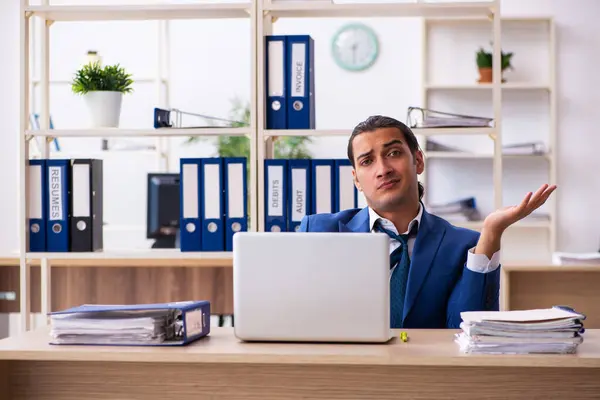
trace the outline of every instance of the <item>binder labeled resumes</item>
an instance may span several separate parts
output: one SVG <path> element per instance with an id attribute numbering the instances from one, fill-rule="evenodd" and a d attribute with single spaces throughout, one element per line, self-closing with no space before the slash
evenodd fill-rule
<path id="1" fill-rule="evenodd" d="M 28 209 L 29 251 L 32 252 L 46 252 L 46 228 L 47 210 L 46 203 L 47 197 L 46 160 L 32 159 L 28 163 L 28 184 L 29 196 Z"/>
<path id="2" fill-rule="evenodd" d="M 334 197 L 335 199 L 335 212 L 356 208 L 358 207 L 358 196 L 352 173 L 353 168 L 349 160 L 345 159 L 334 160 L 335 170 L 335 182 L 334 187 L 337 191 Z"/>
<path id="3" fill-rule="evenodd" d="M 288 177 L 288 191 L 287 195 L 288 201 L 288 230 L 293 232 L 298 230 L 302 220 L 306 215 L 310 214 L 311 206 L 311 164 L 310 160 L 300 159 L 290 159 L 288 166 L 289 170 Z"/>
<path id="4" fill-rule="evenodd" d="M 288 164 L 287 160 L 281 159 L 264 159 L 265 195 L 265 232 L 284 232 L 288 231 L 287 224 L 287 176 Z"/>
<path id="5" fill-rule="evenodd" d="M 210 333 L 210 316 L 211 310 L 209 301 L 186 301 L 182 302 L 151 304 L 127 305 L 84 305 L 64 310 L 49 313 L 50 319 L 50 344 L 61 345 L 111 345 L 144 346 L 165 346 L 184 345 L 206 336 Z"/>
<path id="6" fill-rule="evenodd" d="M 271 35 L 265 37 L 266 52 L 265 50 L 266 80 L 266 94 L 267 98 L 266 113 L 266 129 L 287 129 L 287 101 L 286 88 L 288 79 L 288 75 L 286 66 L 287 60 L 286 54 L 287 50 L 287 40 L 286 36 L 276 35 Z"/>
<path id="7" fill-rule="evenodd" d="M 68 252 L 70 247 L 69 233 L 70 189 L 70 160 L 64 159 L 48 159 L 46 162 L 46 175 L 48 183 L 46 195 L 48 200 L 46 204 L 47 208 L 47 252 Z"/>
<path id="8" fill-rule="evenodd" d="M 289 74 L 287 78 L 288 85 L 287 96 L 287 129 L 315 129 L 315 90 L 314 67 L 314 40 L 308 35 L 289 35 L 287 38 L 287 68 Z"/>
<path id="9" fill-rule="evenodd" d="M 335 182 L 334 167 L 334 159 L 322 159 L 318 160 L 311 160 L 312 170 L 312 214 L 329 213 L 333 213 L 335 209 L 335 190 L 334 186 Z"/>
<path id="10" fill-rule="evenodd" d="M 200 218 L 202 202 L 201 165 L 201 159 L 197 158 L 180 158 L 180 249 L 182 252 L 191 251 L 201 251 L 202 247 L 201 237 L 202 233 L 202 227 Z"/>
<path id="11" fill-rule="evenodd" d="M 201 209 L 202 211 L 201 216 L 202 232 L 201 237 L 202 251 L 223 251 L 225 248 L 225 233 L 223 211 L 223 191 L 223 158 L 204 158 L 201 165 L 202 169 L 200 183 L 203 187 L 201 192 L 203 196 Z"/>
<path id="12" fill-rule="evenodd" d="M 103 246 L 103 167 L 102 160 L 96 159 L 74 159 L 71 163 L 71 205 L 70 234 L 70 251 L 75 252 L 91 252 L 101 250 Z"/>
<path id="13" fill-rule="evenodd" d="M 232 158 L 225 158 L 223 164 L 224 179 L 225 211 L 225 251 L 233 251 L 233 235 L 238 232 L 248 230 L 247 221 L 247 159 L 244 157 Z"/>

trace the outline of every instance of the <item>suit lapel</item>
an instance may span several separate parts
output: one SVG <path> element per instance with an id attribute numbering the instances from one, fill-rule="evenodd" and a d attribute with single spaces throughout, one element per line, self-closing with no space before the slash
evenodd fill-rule
<path id="1" fill-rule="evenodd" d="M 411 264 L 407 286 L 407 291 L 404 309 L 404 316 L 406 317 L 413 306 L 417 296 L 433 264 L 434 259 L 438 250 L 445 232 L 444 228 L 438 224 L 432 216 L 423 209 L 423 212 L 411 259 Z"/>
<path id="2" fill-rule="evenodd" d="M 370 231 L 369 226 L 369 210 L 367 206 L 358 212 L 345 224 L 343 222 L 339 222 L 339 232 L 347 232 L 366 233 Z"/>

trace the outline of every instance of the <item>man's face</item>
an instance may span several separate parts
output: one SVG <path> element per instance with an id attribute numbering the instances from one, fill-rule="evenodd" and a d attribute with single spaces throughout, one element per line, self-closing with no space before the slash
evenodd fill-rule
<path id="1" fill-rule="evenodd" d="M 392 211 L 413 199 L 418 199 L 418 184 L 417 175 L 422 173 L 424 169 L 423 155 L 420 151 L 416 152 L 414 158 L 401 131 L 396 128 L 381 128 L 374 131 L 361 133 L 353 139 L 353 147 L 355 167 L 353 174 L 357 188 L 363 192 L 370 206 L 380 211 Z"/>

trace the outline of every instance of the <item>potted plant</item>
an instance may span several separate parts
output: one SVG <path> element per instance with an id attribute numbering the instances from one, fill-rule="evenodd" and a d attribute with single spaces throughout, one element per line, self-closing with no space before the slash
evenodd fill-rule
<path id="1" fill-rule="evenodd" d="M 493 56 L 492 52 L 488 52 L 481 48 L 476 54 L 476 60 L 479 72 L 480 77 L 478 81 L 480 83 L 489 83 L 493 82 Z M 512 52 L 507 53 L 501 52 L 501 67 L 502 73 L 507 69 L 512 69 L 511 60 L 513 56 Z M 504 82 L 506 81 L 502 75 L 501 81 Z"/>
<path id="2" fill-rule="evenodd" d="M 131 93 L 133 81 L 128 73 L 119 65 L 109 65 L 102 67 L 99 61 L 87 63 L 77 71 L 72 82 L 72 91 L 77 94 L 83 95 L 87 104 L 90 115 L 92 127 L 118 127 L 121 112 L 122 98 L 124 93 Z"/>

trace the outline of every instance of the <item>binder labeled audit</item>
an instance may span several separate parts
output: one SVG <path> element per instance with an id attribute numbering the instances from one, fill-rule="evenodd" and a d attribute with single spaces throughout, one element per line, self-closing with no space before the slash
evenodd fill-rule
<path id="1" fill-rule="evenodd" d="M 182 252 L 193 251 L 202 251 L 202 246 L 201 239 L 202 229 L 200 216 L 201 212 L 202 189 L 201 182 L 201 158 L 180 158 L 180 249 Z"/>
<path id="2" fill-rule="evenodd" d="M 46 229 L 47 209 L 46 205 L 47 195 L 46 160 L 40 159 L 31 159 L 28 163 L 28 187 L 29 193 L 28 210 L 29 252 L 46 252 Z"/>
<path id="3" fill-rule="evenodd" d="M 229 157 L 224 159 L 224 170 L 225 220 L 225 251 L 233 251 L 233 235 L 238 232 L 243 231 L 247 231 L 248 227 L 247 214 L 247 159 L 244 157 Z"/>
<path id="4" fill-rule="evenodd" d="M 70 160 L 66 159 L 48 159 L 46 162 L 46 177 L 48 182 L 46 194 L 47 198 L 46 206 L 47 206 L 47 252 L 68 252 L 70 247 L 70 232 L 69 225 L 70 217 L 69 213 L 70 209 Z"/>
<path id="5" fill-rule="evenodd" d="M 335 209 L 335 190 L 334 186 L 335 182 L 334 165 L 334 159 L 315 159 L 311 160 L 312 172 L 311 181 L 312 179 L 312 214 L 327 213 L 332 213 Z"/>
<path id="6" fill-rule="evenodd" d="M 287 67 L 289 75 L 288 81 L 287 120 L 287 129 L 315 129 L 315 89 L 314 66 L 314 40 L 308 35 L 291 35 L 287 37 Z"/>
<path id="7" fill-rule="evenodd" d="M 287 49 L 287 37 L 282 35 L 270 35 L 265 37 L 266 52 L 265 56 L 266 74 L 266 94 L 267 98 L 266 111 L 266 129 L 287 129 L 287 111 L 286 88 L 288 80 L 288 76 L 286 65 L 287 59 L 286 55 Z"/>
<path id="8" fill-rule="evenodd" d="M 335 197 L 335 207 L 334 212 L 337 212 L 358 207 L 358 196 L 356 186 L 355 188 L 352 172 L 352 165 L 348 159 L 338 159 L 334 161 L 335 173 L 335 184 L 333 185 L 336 191 Z"/>
<path id="9" fill-rule="evenodd" d="M 201 166 L 201 179 L 200 179 L 202 199 L 201 204 L 201 217 L 202 231 L 201 235 L 202 251 L 224 251 L 225 247 L 225 232 L 223 212 L 224 209 L 223 204 L 224 195 L 223 182 L 223 159 L 218 157 L 213 158 L 203 158 Z"/>
<path id="10" fill-rule="evenodd" d="M 91 252 L 101 250 L 103 246 L 103 160 L 95 159 L 74 159 L 71 163 L 71 201 L 70 238 L 70 251 L 75 252 Z"/>
<path id="11" fill-rule="evenodd" d="M 50 321 L 50 344 L 57 345 L 94 345 L 133 346 L 168 346 L 185 345 L 208 335 L 211 327 L 210 323 L 211 305 L 209 301 L 184 301 L 180 302 L 128 305 L 105 305 L 87 304 L 64 310 L 49 313 Z"/>
<path id="12" fill-rule="evenodd" d="M 310 160 L 300 159 L 290 159 L 288 162 L 288 182 L 289 182 L 287 195 L 288 201 L 288 230 L 293 232 L 299 229 L 303 217 L 310 213 L 311 207 L 310 191 L 311 187 L 310 181 L 311 175 L 311 165 Z"/>
<path id="13" fill-rule="evenodd" d="M 265 193 L 265 232 L 287 232 L 287 179 L 288 161 L 284 159 L 264 159 L 264 175 L 265 183 L 264 187 Z"/>

